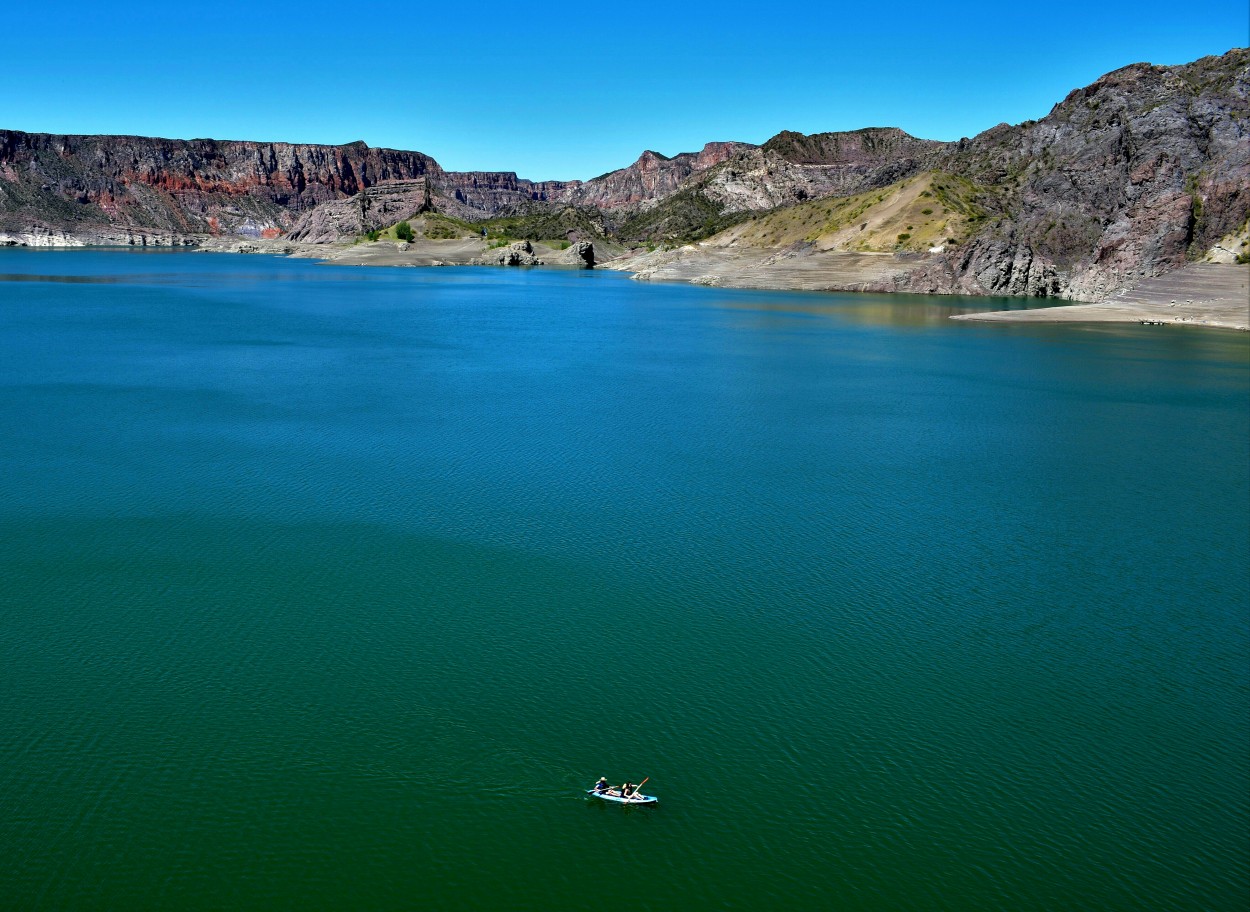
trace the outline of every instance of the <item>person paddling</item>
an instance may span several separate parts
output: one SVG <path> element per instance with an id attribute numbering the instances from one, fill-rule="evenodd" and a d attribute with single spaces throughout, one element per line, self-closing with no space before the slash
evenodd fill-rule
<path id="1" fill-rule="evenodd" d="M 611 788 L 605 777 L 600 777 L 600 778 L 594 787 L 594 791 L 599 794 L 606 792 Z"/>

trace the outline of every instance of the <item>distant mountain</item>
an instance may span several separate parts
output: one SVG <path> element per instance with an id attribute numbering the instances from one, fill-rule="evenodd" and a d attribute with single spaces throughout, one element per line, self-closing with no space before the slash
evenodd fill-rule
<path id="1" fill-rule="evenodd" d="M 738 152 L 755 148 L 751 144 L 736 142 L 709 142 L 698 153 L 681 153 L 670 158 L 650 150 L 645 151 L 633 165 L 601 176 L 574 187 L 559 195 L 559 202 L 611 210 L 648 205 L 672 195 L 687 181 L 728 159 Z"/>
<path id="2" fill-rule="evenodd" d="M 762 145 L 720 141 L 670 157 L 646 150 L 632 165 L 587 181 L 533 182 L 510 172 L 447 172 L 429 155 L 350 144 L 343 146 L 109 136 L 60 136 L 0 130 L 0 244 L 195 244 L 210 236 L 279 237 L 291 242 L 328 243 L 354 238 L 431 210 L 451 219 L 443 229 L 471 233 L 475 222 L 506 217 L 512 232 L 595 233 L 625 244 L 674 247 L 706 239 L 709 250 L 785 248 L 787 258 L 854 253 L 899 256 L 895 267 L 874 267 L 874 287 L 918 291 L 1095 297 L 1182 264 L 1246 228 L 1250 209 L 1250 52 L 1240 49 L 1174 68 L 1135 63 L 1071 93 L 1043 119 L 1014 126 L 1004 124 L 956 144 L 919 139 L 891 127 L 809 135 L 783 131 Z"/>
<path id="3" fill-rule="evenodd" d="M 126 136 L 60 136 L 0 130 L 0 230 L 8 235 L 95 240 L 114 238 L 119 242 L 174 243 L 192 240 L 195 235 L 226 233 L 257 237 L 281 235 L 296 214 L 333 199 L 351 196 L 380 181 L 414 179 L 440 170 L 435 160 L 421 153 L 371 149 L 363 143 L 335 146 L 205 140 L 174 140 Z"/>
<path id="4" fill-rule="evenodd" d="M 761 146 L 743 146 L 715 166 L 692 175 L 669 196 L 637 208 L 616 227 L 623 239 L 641 242 L 692 240 L 741 219 L 745 215 L 829 196 L 844 196 L 887 185 L 930 166 L 948 144 L 915 138 L 896 128 L 869 128 L 855 131 L 807 136 L 791 132 L 780 133 Z"/>

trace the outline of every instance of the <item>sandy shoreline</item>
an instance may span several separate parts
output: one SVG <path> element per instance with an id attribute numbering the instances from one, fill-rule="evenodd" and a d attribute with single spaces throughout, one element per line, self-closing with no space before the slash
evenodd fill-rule
<path id="1" fill-rule="evenodd" d="M 797 291 L 852 292 L 877 291 L 919 266 L 924 255 L 899 255 L 839 252 L 812 256 L 788 250 L 749 248 L 710 248 L 706 245 L 692 245 L 682 248 L 620 258 L 604 265 L 608 268 L 631 272 L 640 280 L 673 281 L 728 287 Z M 1059 323 L 1070 322 L 1162 323 L 1250 331 L 1250 267 L 1209 263 L 1194 263 L 1159 277 L 1148 279 L 1106 301 L 954 315 L 950 319 L 989 322 Z"/>
<path id="2" fill-rule="evenodd" d="M 199 249 L 211 252 L 252 253 L 280 255 L 317 260 L 338 265 L 401 267 L 427 267 L 477 265 L 486 260 L 488 266 L 492 255 L 498 255 L 499 250 L 482 239 L 474 237 L 443 240 L 419 238 L 411 244 L 388 240 L 342 245 L 285 242 L 280 240 L 209 242 L 202 244 Z M 547 267 L 573 267 L 582 265 L 573 246 L 563 249 L 531 241 L 532 252 Z"/>
<path id="3" fill-rule="evenodd" d="M 1146 279 L 1130 289 L 1102 302 L 1020 310 L 955 315 L 951 319 L 984 322 L 1038 323 L 1101 322 L 1187 325 L 1250 331 L 1250 266 L 1196 263 L 1187 265 L 1162 276 Z"/>
<path id="4" fill-rule="evenodd" d="M 843 254 L 837 257 L 801 257 L 784 250 L 713 250 L 692 246 L 676 250 L 613 256 L 618 250 L 595 250 L 598 267 L 628 272 L 638 279 L 781 291 L 867 291 L 889 277 L 915 267 L 915 263 L 883 254 Z M 1250 331 L 1250 266 L 1196 263 L 1144 281 L 1106 301 L 955 315 L 950 319 L 983 322 L 1039 323 L 1127 323 L 1170 324 Z M 382 241 L 341 246 L 263 241 L 205 245 L 201 249 L 227 252 L 284 254 L 341 265 L 415 267 L 470 265 L 489 258 L 494 251 L 479 237 L 447 240 L 420 239 L 410 244 Z M 533 252 L 548 268 L 580 266 L 572 252 L 533 242 Z"/>

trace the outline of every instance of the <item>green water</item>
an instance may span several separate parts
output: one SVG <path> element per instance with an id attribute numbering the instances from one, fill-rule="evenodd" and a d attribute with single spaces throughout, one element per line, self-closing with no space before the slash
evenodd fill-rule
<path id="1" fill-rule="evenodd" d="M 946 316 L 995 301 L 747 292 L 636 283 L 618 274 L 458 269 L 348 269 L 288 260 L 199 254 L 3 250 L 0 257 L 0 901 L 2 909 L 655 909 L 1245 909 L 1250 885 L 1250 338 L 1180 327 L 976 326 Z M 656 808 L 613 807 L 581 795 L 597 777 L 649 779 Z"/>

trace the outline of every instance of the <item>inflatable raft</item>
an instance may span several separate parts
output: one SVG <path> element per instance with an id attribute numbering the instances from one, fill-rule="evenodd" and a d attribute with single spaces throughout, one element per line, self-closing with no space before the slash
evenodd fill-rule
<path id="1" fill-rule="evenodd" d="M 650 805 L 658 803 L 658 798 L 651 796 L 636 793 L 628 798 L 623 797 L 618 789 L 599 791 L 592 789 L 587 791 L 587 795 L 603 800 L 616 803 L 635 805 Z"/>

